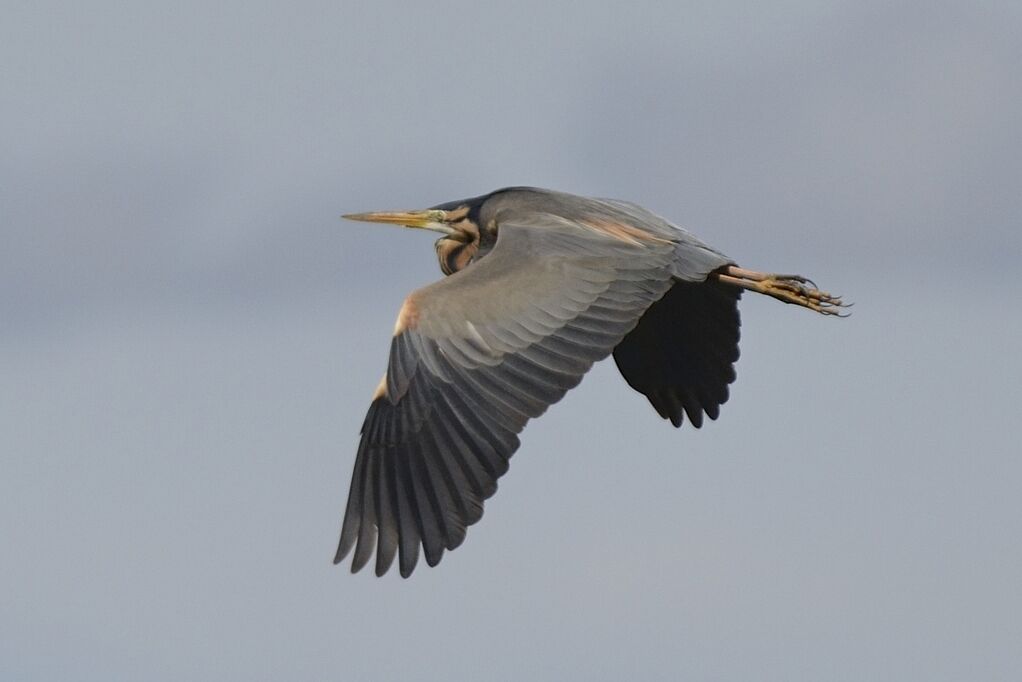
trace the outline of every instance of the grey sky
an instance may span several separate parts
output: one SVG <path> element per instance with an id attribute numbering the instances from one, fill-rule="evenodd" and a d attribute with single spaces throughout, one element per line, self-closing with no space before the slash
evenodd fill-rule
<path id="1" fill-rule="evenodd" d="M 0 679 L 512 679 L 1007 680 L 1022 677 L 1022 537 L 1018 257 L 1022 208 L 1022 11 L 1017 3 L 787 2 L 760 4 L 633 3 L 306 3 L 286 8 L 257 3 L 5 3 L 0 34 L 0 533 Z M 408 580 L 354 576 L 330 564 L 363 413 L 383 367 L 393 318 L 406 292 L 440 276 L 429 237 L 338 220 L 343 212 L 427 205 L 524 183 L 637 201 L 685 226 L 749 267 L 803 272 L 858 303 L 850 321 L 829 320 L 746 296 L 739 379 L 719 420 L 699 431 L 671 429 L 605 364 L 525 432 L 521 451 L 463 547 Z"/>

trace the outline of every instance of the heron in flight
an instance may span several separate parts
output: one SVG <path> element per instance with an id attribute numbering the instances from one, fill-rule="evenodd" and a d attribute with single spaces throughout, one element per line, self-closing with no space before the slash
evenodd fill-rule
<path id="1" fill-rule="evenodd" d="M 697 429 L 705 416 L 716 420 L 735 376 L 740 324 L 737 303 L 744 289 L 828 315 L 840 315 L 845 304 L 801 276 L 772 274 L 740 268 L 729 257 L 640 206 L 623 201 L 587 198 L 538 188 L 514 187 L 424 210 L 354 214 L 345 218 L 440 232 L 434 247 L 445 278 L 411 293 L 403 303 L 395 323 L 387 370 L 375 391 L 362 428 L 335 564 L 354 550 L 351 572 L 362 570 L 375 553 L 375 574 L 384 575 L 397 555 L 401 575 L 408 578 L 416 565 L 421 548 L 430 567 L 465 540 L 467 528 L 481 519 L 484 501 L 494 494 L 528 420 L 539 416 L 578 383 L 593 363 L 611 354 L 629 386 L 646 396 L 658 414 L 678 428 L 686 418 Z"/>

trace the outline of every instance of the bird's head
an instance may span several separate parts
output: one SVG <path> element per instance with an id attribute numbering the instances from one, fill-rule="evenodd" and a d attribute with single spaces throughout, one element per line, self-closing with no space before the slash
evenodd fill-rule
<path id="1" fill-rule="evenodd" d="M 480 210 L 486 197 L 477 198 L 445 203 L 423 210 L 374 212 L 344 215 L 346 219 L 357 221 L 393 224 L 409 228 L 431 230 L 444 235 L 434 244 L 441 269 L 447 276 L 466 267 L 478 253 L 481 246 L 488 249 L 495 240 L 496 235 L 480 227 Z"/>

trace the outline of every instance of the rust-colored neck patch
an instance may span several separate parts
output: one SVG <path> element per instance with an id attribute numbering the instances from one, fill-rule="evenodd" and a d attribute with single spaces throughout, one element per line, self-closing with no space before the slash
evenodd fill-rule
<path id="1" fill-rule="evenodd" d="M 463 242 L 450 239 L 442 239 L 437 242 L 436 249 L 441 269 L 446 275 L 450 275 L 468 266 L 478 251 L 479 241 Z"/>
<path id="2" fill-rule="evenodd" d="M 437 241 L 435 247 L 441 269 L 446 275 L 450 275 L 468 266 L 479 250 L 481 239 L 479 228 L 472 220 L 467 218 L 468 208 L 463 207 L 449 213 L 449 218 L 453 216 L 454 220 L 448 220 L 448 224 L 457 231 Z M 456 219 L 459 214 L 463 216 L 460 220 Z"/>

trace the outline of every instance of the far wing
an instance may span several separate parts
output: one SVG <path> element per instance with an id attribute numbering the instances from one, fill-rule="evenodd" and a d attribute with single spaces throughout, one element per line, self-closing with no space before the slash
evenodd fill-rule
<path id="1" fill-rule="evenodd" d="M 704 413 L 712 419 L 718 418 L 720 405 L 727 401 L 729 394 L 728 386 L 735 380 L 734 364 L 739 356 L 740 317 L 737 305 L 742 290 L 707 278 L 704 282 L 678 281 L 663 297 L 650 306 L 638 324 L 613 351 L 614 358 L 622 374 L 631 387 L 645 395 L 660 415 L 677 426 L 682 425 L 684 413 L 695 428 L 701 427 Z"/>
<path id="2" fill-rule="evenodd" d="M 626 232 L 593 228 L 549 216 L 542 223 L 502 222 L 493 251 L 462 271 L 410 294 L 397 320 L 387 373 L 372 402 L 363 425 L 336 559 L 338 563 L 355 547 L 351 571 L 361 570 L 376 549 L 376 575 L 385 573 L 398 553 L 401 575 L 407 577 L 416 565 L 420 543 L 430 566 L 439 562 L 445 549 L 455 549 L 464 539 L 467 527 L 481 518 L 484 500 L 493 495 L 519 443 L 517 436 L 530 418 L 537 417 L 575 385 L 594 362 L 607 356 L 635 325 L 645 310 L 671 288 L 674 244 L 661 238 L 645 239 L 630 226 Z"/>

